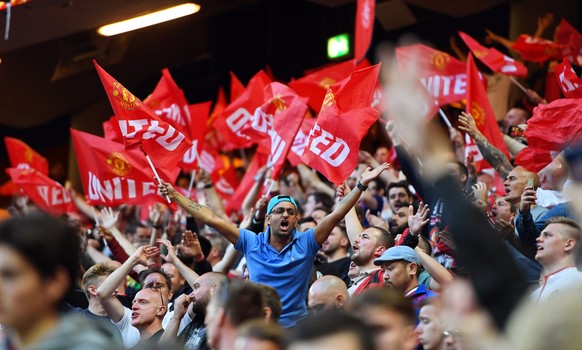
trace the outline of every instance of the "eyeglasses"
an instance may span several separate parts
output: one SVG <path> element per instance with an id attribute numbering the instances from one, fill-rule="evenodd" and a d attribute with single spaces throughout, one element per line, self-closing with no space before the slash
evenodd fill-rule
<path id="1" fill-rule="evenodd" d="M 151 286 L 145 287 L 149 289 L 158 291 L 162 304 L 162 306 L 165 306 L 165 303 L 162 294 L 161 289 L 161 285 L 153 285 Z"/>
<path id="2" fill-rule="evenodd" d="M 291 208 L 284 208 L 281 207 L 274 209 L 270 212 L 273 214 L 282 215 L 286 212 L 287 212 L 289 216 L 295 216 L 296 214 L 296 213 L 295 209 Z"/>

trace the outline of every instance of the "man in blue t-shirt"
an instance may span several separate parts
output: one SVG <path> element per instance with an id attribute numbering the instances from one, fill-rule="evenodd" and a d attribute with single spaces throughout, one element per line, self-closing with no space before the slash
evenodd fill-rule
<path id="1" fill-rule="evenodd" d="M 390 165 L 384 163 L 372 171 L 370 167 L 363 172 L 356 188 L 339 203 L 333 212 L 329 214 L 315 227 L 304 232 L 297 231 L 297 205 L 291 196 L 280 195 L 272 198 L 267 207 L 266 222 L 268 226 L 266 231 L 258 234 L 244 229 L 240 229 L 214 214 L 211 209 L 189 199 L 178 192 L 168 183 L 159 184 L 161 195 L 167 195 L 196 218 L 219 232 L 245 255 L 251 281 L 266 284 L 275 288 L 280 296 L 283 307 L 280 324 L 285 327 L 291 327 L 307 315 L 306 299 L 309 279 L 315 255 L 334 227 L 356 203 L 362 192 L 366 190 L 368 184 Z"/>

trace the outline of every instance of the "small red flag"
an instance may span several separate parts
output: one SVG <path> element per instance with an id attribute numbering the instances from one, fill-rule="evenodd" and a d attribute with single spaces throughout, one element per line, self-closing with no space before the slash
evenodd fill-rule
<path id="1" fill-rule="evenodd" d="M 324 67 L 318 68 L 299 79 L 290 82 L 288 86 L 295 91 L 300 96 L 309 98 L 308 104 L 314 111 L 319 112 L 323 101 L 327 91 L 330 86 L 348 77 L 353 72 L 356 70 L 356 62 L 353 60 L 349 60 L 344 62 Z"/>
<path id="2" fill-rule="evenodd" d="M 565 58 L 562 63 L 558 64 L 554 67 L 554 72 L 561 88 L 562 92 L 566 98 L 582 98 L 582 78 L 579 78 L 569 63 Z"/>
<path id="3" fill-rule="evenodd" d="M 530 35 L 522 34 L 518 38 L 513 44 L 512 49 L 518 52 L 524 61 L 540 62 L 544 62 L 551 59 L 559 59 L 563 57 L 564 50 L 568 51 L 567 47 L 545 39 L 540 38 L 536 38 Z"/>
<path id="4" fill-rule="evenodd" d="M 417 63 L 424 68 L 422 72 L 418 72 L 420 80 L 429 94 L 436 98 L 441 106 L 455 102 L 465 98 L 467 91 L 467 87 L 466 64 L 452 57 L 448 54 L 421 44 L 415 44 L 396 48 L 395 52 L 399 68 L 403 71 L 407 71 L 407 66 L 412 62 Z"/>
<path id="5" fill-rule="evenodd" d="M 4 139 L 8 155 L 13 168 L 26 169 L 35 169 L 44 175 L 48 175 L 48 161 L 29 146 L 21 140 L 9 137 L 5 137 Z"/>
<path id="6" fill-rule="evenodd" d="M 70 194 L 66 188 L 56 181 L 43 174 L 34 168 L 26 169 L 9 168 L 5 170 L 10 175 L 12 182 L 21 188 L 30 199 L 42 210 L 52 215 L 59 215 L 70 212 L 75 212 L 76 208 L 73 202 Z"/>
<path id="7" fill-rule="evenodd" d="M 373 33 L 375 14 L 375 0 L 358 0 L 357 5 L 355 23 L 355 54 L 354 58 L 358 62 L 365 57 L 370 45 Z"/>
<path id="8" fill-rule="evenodd" d="M 253 186 L 255 182 L 254 178 L 260 168 L 266 165 L 268 156 L 262 153 L 256 152 L 249 165 L 240 183 L 233 193 L 233 195 L 229 198 L 225 209 L 227 213 L 235 213 L 240 211 L 244 200 L 247 195 Z"/>
<path id="9" fill-rule="evenodd" d="M 555 34 L 556 42 L 557 44 L 565 46 L 569 48 L 569 52 L 564 55 L 567 60 L 579 66 L 582 66 L 582 34 L 575 29 L 571 24 L 564 19 L 562 19 L 560 23 L 556 28 Z"/>
<path id="10" fill-rule="evenodd" d="M 469 48 L 475 57 L 484 63 L 488 67 L 495 72 L 516 76 L 525 77 L 527 74 L 527 68 L 521 63 L 503 54 L 494 48 L 487 48 L 481 45 L 474 39 L 465 33 L 460 31 L 458 31 L 459 35 Z"/>
<path id="11" fill-rule="evenodd" d="M 509 153 L 500 130 L 497 124 L 496 119 L 490 104 L 485 90 L 479 77 L 479 73 L 475 65 L 473 57 L 469 52 L 467 63 L 467 97 L 466 112 L 472 115 L 479 130 L 491 144 L 499 149 L 509 157 Z M 483 158 L 475 144 L 472 142 L 467 145 L 466 150 L 467 155 L 473 152 L 473 159 L 476 161 L 477 171 L 492 167 Z"/>
<path id="12" fill-rule="evenodd" d="M 7 182 L 0 186 L 0 196 L 12 196 L 19 193 L 19 187 L 9 180 Z"/>
<path id="13" fill-rule="evenodd" d="M 131 149 L 143 144 L 143 148 L 150 157 L 157 168 L 174 169 L 181 160 L 184 154 L 192 145 L 191 141 L 182 133 L 177 130 L 171 125 L 160 118 L 148 107 L 98 65 L 95 61 L 94 64 L 107 94 L 122 133 L 126 149 Z"/>
<path id="14" fill-rule="evenodd" d="M 207 121 L 209 114 L 211 103 L 211 101 L 189 105 L 189 112 L 191 120 L 189 133 L 192 141 L 192 146 L 184 155 L 180 167 L 183 169 L 196 169 L 199 161 L 199 156 L 201 153 L 204 145 L 207 127 Z"/>
<path id="15" fill-rule="evenodd" d="M 343 182 L 357 165 L 360 142 L 371 126 L 379 118 L 379 112 L 370 106 L 373 99 L 373 94 L 375 90 L 380 69 L 380 64 L 353 72 L 348 78 L 330 87 L 322 106 L 315 125 L 310 132 L 307 144 L 301 159 L 308 165 L 322 173 L 326 178 L 336 184 Z"/>

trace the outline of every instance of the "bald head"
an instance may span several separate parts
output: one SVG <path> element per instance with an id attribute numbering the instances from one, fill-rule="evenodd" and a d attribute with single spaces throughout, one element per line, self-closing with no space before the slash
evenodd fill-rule
<path id="1" fill-rule="evenodd" d="M 336 308 L 338 309 L 343 307 L 348 298 L 348 294 L 347 287 L 344 281 L 337 277 L 332 275 L 326 275 L 314 282 L 309 290 L 308 297 L 308 307 L 315 312 Z"/>
<path id="2" fill-rule="evenodd" d="M 562 155 L 560 154 L 553 159 L 549 164 L 538 172 L 540 183 L 540 188 L 547 190 L 552 190 L 561 191 L 565 182 L 568 178 L 569 174 L 569 169 L 567 164 Z"/>

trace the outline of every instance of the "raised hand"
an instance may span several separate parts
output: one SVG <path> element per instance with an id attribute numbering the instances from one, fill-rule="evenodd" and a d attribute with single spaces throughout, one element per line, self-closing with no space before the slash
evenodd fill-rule
<path id="1" fill-rule="evenodd" d="M 161 225 L 162 219 L 162 208 L 160 204 L 159 203 L 155 203 L 153 207 L 152 206 L 148 206 L 149 216 L 149 218 L 152 224 L 155 228 L 157 228 Z"/>
<path id="2" fill-rule="evenodd" d="M 412 235 L 417 236 L 421 233 L 422 229 L 430 220 L 428 217 L 430 211 L 428 205 L 424 204 L 420 202 L 418 210 L 414 215 L 414 209 L 412 205 L 409 206 L 409 211 L 408 224 L 410 231 Z"/>
<path id="3" fill-rule="evenodd" d="M 464 112 L 463 111 L 459 117 L 459 129 L 466 132 L 472 139 L 478 138 L 481 134 L 482 135 L 478 128 L 472 115 Z"/>
<path id="4" fill-rule="evenodd" d="M 170 241 L 166 239 L 157 239 L 156 242 L 165 246 L 167 250 L 167 254 L 161 254 L 161 256 L 166 262 L 174 264 L 178 259 L 176 252 L 174 247 Z"/>
<path id="5" fill-rule="evenodd" d="M 338 185 L 336 189 L 336 198 L 340 199 L 340 200 L 348 195 L 351 191 L 347 183 L 347 181 L 344 181 L 344 182 Z"/>
<path id="6" fill-rule="evenodd" d="M 476 200 L 479 200 L 484 202 L 487 203 L 488 192 L 486 184 L 482 182 L 478 182 L 472 186 L 473 194 Z"/>
<path id="7" fill-rule="evenodd" d="M 182 236 L 182 244 L 176 246 L 181 254 L 194 258 L 196 260 L 200 259 L 203 255 L 200 243 L 196 234 L 189 230 L 184 232 Z"/>
<path id="8" fill-rule="evenodd" d="M 380 217 L 371 213 L 369 209 L 366 212 L 366 218 L 368 222 L 371 226 L 376 226 L 384 228 L 388 230 L 388 224 Z"/>
<path id="9" fill-rule="evenodd" d="M 98 233 L 101 238 L 105 239 L 105 241 L 109 242 L 114 239 L 113 235 L 110 230 L 105 228 L 101 226 L 97 226 Z"/>
<path id="10" fill-rule="evenodd" d="M 111 207 L 107 207 L 101 210 L 101 221 L 98 226 L 104 227 L 103 228 L 108 230 L 116 226 L 119 219 L 119 211 L 114 211 Z"/>
<path id="11" fill-rule="evenodd" d="M 180 295 L 178 298 L 176 298 L 173 304 L 174 306 L 174 312 L 173 317 L 179 318 L 179 319 L 183 318 L 187 311 L 190 304 L 194 299 L 194 294 L 193 296 L 194 291 L 190 295 L 184 294 Z"/>
<path id="12" fill-rule="evenodd" d="M 160 185 L 159 183 L 158 185 L 158 189 L 163 196 L 172 196 L 176 191 L 172 185 L 170 183 L 161 181 Z"/>
<path id="13" fill-rule="evenodd" d="M 145 265 L 147 268 L 148 264 L 148 260 L 159 256 L 160 252 L 159 248 L 150 245 L 146 245 L 138 248 L 136 250 L 131 256 L 134 260 L 134 266 L 138 264 Z"/>
<path id="14" fill-rule="evenodd" d="M 529 211 L 531 207 L 531 206 L 535 204 L 537 198 L 536 194 L 536 190 L 534 190 L 533 186 L 526 186 L 521 196 L 521 202 L 520 200 L 519 210 L 521 213 L 525 213 Z"/>
<path id="15" fill-rule="evenodd" d="M 371 181 L 379 176 L 379 174 L 390 167 L 390 163 L 384 163 L 372 170 L 369 166 L 363 173 L 362 173 L 360 181 L 362 185 L 367 186 Z"/>

